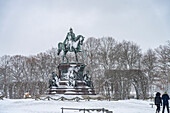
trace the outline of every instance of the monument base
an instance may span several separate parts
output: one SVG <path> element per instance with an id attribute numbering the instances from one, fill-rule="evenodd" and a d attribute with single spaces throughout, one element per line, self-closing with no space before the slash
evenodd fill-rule
<path id="1" fill-rule="evenodd" d="M 82 63 L 61 63 L 61 65 L 60 63 L 58 67 L 59 71 L 59 75 L 58 78 L 59 80 L 58 87 L 53 86 L 50 88 L 49 88 L 47 92 L 52 95 L 52 94 L 56 94 L 73 95 L 95 95 L 95 92 L 93 87 L 88 85 L 87 87 L 87 80 L 84 80 L 84 77 L 83 72 L 85 68 L 85 65 Z"/>

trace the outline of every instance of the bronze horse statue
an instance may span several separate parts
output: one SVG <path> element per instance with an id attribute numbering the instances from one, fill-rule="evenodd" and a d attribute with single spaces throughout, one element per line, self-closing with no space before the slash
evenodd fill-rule
<path id="1" fill-rule="evenodd" d="M 82 52 L 81 47 L 83 44 L 84 38 L 86 38 L 81 35 L 76 36 L 78 37 L 74 37 L 74 41 L 70 40 L 72 41 L 68 40 L 65 40 L 64 43 L 60 42 L 59 44 L 58 42 L 58 54 L 57 52 L 58 56 L 62 50 L 64 52 L 62 57 L 62 61 L 64 64 L 64 58 L 66 58 L 68 64 L 68 59 L 66 55 L 68 51 L 69 52 L 74 52 L 75 54 L 76 61 L 78 62 L 77 52 L 78 54 L 78 52 Z"/>

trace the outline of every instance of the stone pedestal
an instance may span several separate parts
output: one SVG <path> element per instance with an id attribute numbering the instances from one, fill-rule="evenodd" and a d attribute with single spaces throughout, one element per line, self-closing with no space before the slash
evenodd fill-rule
<path id="1" fill-rule="evenodd" d="M 85 68 L 85 65 L 81 63 L 62 63 L 58 65 L 59 73 L 59 80 L 58 87 L 53 86 L 53 87 L 48 89 L 48 94 L 56 94 L 73 95 L 95 95 L 95 92 L 93 87 L 91 87 L 87 86 L 87 85 L 84 79 L 84 75 L 83 72 Z"/>

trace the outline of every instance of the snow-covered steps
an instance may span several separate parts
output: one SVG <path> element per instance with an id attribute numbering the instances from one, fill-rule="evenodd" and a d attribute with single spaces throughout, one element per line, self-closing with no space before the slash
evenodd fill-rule
<path id="1" fill-rule="evenodd" d="M 85 85 L 83 81 L 78 81 L 77 83 L 77 87 L 69 86 L 68 85 L 68 81 L 61 81 L 60 80 L 59 85 L 58 87 L 54 87 L 54 86 L 51 88 L 50 88 L 47 90 L 48 94 L 57 94 L 72 95 L 95 95 L 95 93 L 94 88 L 89 87 Z"/>

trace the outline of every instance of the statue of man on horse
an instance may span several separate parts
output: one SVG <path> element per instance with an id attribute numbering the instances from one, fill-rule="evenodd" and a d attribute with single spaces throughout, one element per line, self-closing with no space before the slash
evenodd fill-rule
<path id="1" fill-rule="evenodd" d="M 68 32 L 65 40 L 64 39 L 64 44 L 67 46 L 65 47 L 69 49 L 69 51 L 74 51 L 72 50 L 73 48 L 73 42 L 74 42 L 78 41 L 76 39 L 75 33 L 74 35 L 72 28 L 70 28 L 70 32 Z"/>
<path id="2" fill-rule="evenodd" d="M 69 52 L 74 52 L 75 54 L 76 59 L 77 63 L 78 61 L 77 53 L 80 52 L 81 52 L 81 47 L 83 44 L 84 38 L 86 38 L 81 35 L 78 35 L 77 38 L 73 32 L 73 30 L 71 27 L 69 31 L 67 34 L 66 38 L 62 44 L 61 41 L 58 45 L 58 54 L 57 52 L 58 56 L 63 49 L 64 54 L 63 52 L 62 62 L 64 63 L 64 58 L 66 58 L 68 64 L 68 59 L 66 55 L 68 51 Z"/>

